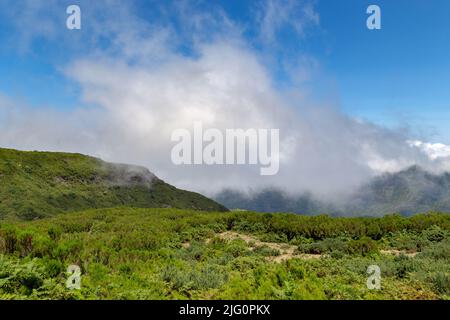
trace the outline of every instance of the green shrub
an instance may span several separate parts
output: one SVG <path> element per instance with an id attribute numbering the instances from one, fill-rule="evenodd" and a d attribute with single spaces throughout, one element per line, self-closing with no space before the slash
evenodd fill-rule
<path id="1" fill-rule="evenodd" d="M 428 240 L 424 237 L 420 235 L 413 233 L 405 231 L 395 232 L 389 236 L 390 247 L 395 248 L 399 250 L 416 251 L 420 251 L 429 244 Z"/>
<path id="2" fill-rule="evenodd" d="M 450 275 L 447 273 L 439 272 L 431 276 L 431 282 L 435 291 L 441 294 L 450 295 Z"/>
<path id="3" fill-rule="evenodd" d="M 52 241 L 47 235 L 39 235 L 39 234 L 34 237 L 33 242 L 33 247 L 32 256 L 41 258 L 45 257 L 52 256 L 52 253 L 56 246 L 56 242 Z"/>
<path id="4" fill-rule="evenodd" d="M 165 266 L 164 266 L 161 273 L 161 279 L 166 282 L 170 284 L 173 289 L 178 290 L 185 287 L 190 287 L 190 282 L 191 280 L 186 272 L 184 272 L 178 267 L 174 265 L 170 264 Z"/>
<path id="5" fill-rule="evenodd" d="M 436 260 L 440 259 L 445 260 L 450 260 L 450 239 L 446 240 L 436 243 L 425 248 L 423 250 L 420 254 L 419 257 L 426 257 L 431 258 Z"/>
<path id="6" fill-rule="evenodd" d="M 396 267 L 395 274 L 396 278 L 405 278 L 410 273 L 417 270 L 417 268 L 414 259 L 404 255 L 399 255 L 394 258 L 394 262 Z"/>
<path id="7" fill-rule="evenodd" d="M 233 260 L 231 260 L 230 266 L 232 270 L 236 270 L 242 272 L 246 272 L 250 270 L 254 270 L 256 267 L 261 265 L 262 261 L 255 257 L 251 257 L 247 256 L 248 257 L 239 257 Z"/>
<path id="8" fill-rule="evenodd" d="M 45 269 L 45 272 L 49 277 L 54 278 L 60 275 L 64 271 L 64 267 L 62 262 L 56 259 L 49 259 L 47 258 L 43 260 L 43 264 Z"/>
<path id="9" fill-rule="evenodd" d="M 2 230 L 0 230 L 0 247 L 1 253 L 9 254 L 13 254 L 16 251 L 17 247 L 17 241 L 18 243 L 17 235 L 15 230 L 11 228 L 6 228 Z"/>
<path id="10" fill-rule="evenodd" d="M 83 245 L 81 241 L 76 239 L 71 239 L 69 240 L 65 240 L 60 242 L 56 248 L 53 251 L 52 255 L 57 258 L 63 261 L 64 261 L 69 257 L 73 256 L 77 256 L 81 253 L 82 247 Z"/>
<path id="11" fill-rule="evenodd" d="M 33 235 L 27 232 L 23 232 L 25 233 L 20 234 L 18 240 L 18 250 L 20 251 L 20 255 L 21 257 L 25 257 L 32 253 L 33 249 Z"/>
<path id="12" fill-rule="evenodd" d="M 42 266 L 37 265 L 35 261 L 28 262 L 23 264 L 17 261 L 11 260 L 7 260 L 0 256 L 0 293 L 6 293 L 23 295 L 27 296 L 31 294 L 33 290 L 39 288 L 43 283 L 43 274 L 44 274 Z"/>
<path id="13" fill-rule="evenodd" d="M 272 248 L 266 245 L 262 245 L 264 246 L 258 246 L 252 251 L 255 253 L 266 257 L 271 256 L 278 256 L 280 255 L 280 251 L 274 248 Z"/>
<path id="14" fill-rule="evenodd" d="M 63 232 L 62 228 L 54 225 L 55 226 L 51 226 L 48 230 L 48 234 L 51 240 L 56 241 L 60 238 Z"/>
<path id="15" fill-rule="evenodd" d="M 432 242 L 439 242 L 446 238 L 447 235 L 448 237 L 448 231 L 446 231 L 440 228 L 439 226 L 434 225 L 429 228 L 423 231 L 422 234 L 425 239 Z"/>
<path id="16" fill-rule="evenodd" d="M 123 264 L 119 266 L 119 272 L 122 274 L 128 275 L 132 274 L 132 268 L 130 264 Z"/>
<path id="17" fill-rule="evenodd" d="M 347 252 L 351 254 L 358 254 L 364 256 L 369 255 L 375 253 L 379 252 L 378 251 L 377 245 L 375 241 L 368 237 L 362 237 L 361 239 L 355 240 L 350 240 L 347 247 Z"/>
<path id="18" fill-rule="evenodd" d="M 219 288 L 222 285 L 227 281 L 228 275 L 223 269 L 218 266 L 214 265 L 207 264 L 199 267 L 191 271 L 190 276 L 192 285 L 192 289 L 197 290 L 206 290 L 215 288 Z"/>
<path id="19" fill-rule="evenodd" d="M 231 254 L 234 258 L 241 256 L 250 254 L 249 253 L 248 247 L 245 241 L 239 239 L 235 239 L 235 240 L 230 241 L 228 245 L 225 249 L 225 252 Z"/>
<path id="20" fill-rule="evenodd" d="M 328 238 L 321 241 L 310 243 L 304 243 L 299 245 L 298 250 L 299 252 L 313 254 L 337 253 L 341 254 L 342 253 L 353 253 L 355 252 L 350 252 L 349 247 L 349 243 L 348 239 L 342 238 Z"/>

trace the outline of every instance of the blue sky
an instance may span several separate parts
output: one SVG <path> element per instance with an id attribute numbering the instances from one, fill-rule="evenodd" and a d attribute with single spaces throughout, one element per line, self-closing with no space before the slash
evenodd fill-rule
<path id="1" fill-rule="evenodd" d="M 0 146 L 21 149 L 78 152 L 100 157 L 108 161 L 144 165 L 165 180 L 179 187 L 206 193 L 228 187 L 247 188 L 273 186 L 301 192 L 306 190 L 328 195 L 351 189 L 377 174 L 402 170 L 416 164 L 434 172 L 450 171 L 450 39 L 450 2 L 446 0 L 282 0 L 177 0 L 1 0 L 0 5 Z M 180 127 L 189 130 L 195 121 L 220 130 L 231 128 L 280 128 L 280 173 L 270 178 L 262 177 L 250 166 L 175 166 L 170 160 L 172 147 L 171 134 Z M 72 4 L 80 5 L 82 15 L 82 30 L 68 30 L 66 8 Z M 366 8 L 374 3 L 381 8 L 381 30 L 368 30 Z"/>
<path id="2" fill-rule="evenodd" d="M 243 40 L 267 59 L 267 67 L 271 72 L 276 86 L 290 86 L 291 75 L 285 65 L 293 66 L 301 58 L 315 61 L 311 76 L 304 83 L 316 100 L 331 99 L 348 114 L 391 127 L 407 125 L 425 131 L 430 141 L 450 143 L 450 31 L 450 2 L 445 0 L 384 0 L 309 1 L 304 3 L 312 4 L 320 22 L 307 24 L 301 34 L 293 29 L 288 20 L 283 23 L 269 42 L 261 38 L 260 23 L 256 17 L 263 2 L 228 0 L 224 1 L 188 1 L 191 10 L 196 13 L 207 12 L 220 7 L 232 21 L 244 29 Z M 78 107 L 81 103 L 79 86 L 61 71 L 74 59 L 88 55 L 99 46 L 108 46 L 108 37 L 95 41 L 82 41 L 88 38 L 93 19 L 102 20 L 101 16 L 84 15 L 82 30 L 70 33 L 62 27 L 48 35 L 44 32 L 30 36 L 22 29 L 30 27 L 20 23 L 21 1 L 2 4 L 0 18 L 0 93 L 24 101 L 37 109 L 44 106 L 63 110 Z M 192 40 L 184 31 L 183 20 L 176 14 L 171 15 L 172 5 L 165 1 L 137 1 L 131 6 L 131 10 L 141 19 L 152 25 L 172 25 L 177 35 L 177 50 L 188 55 L 192 47 Z M 66 5 L 79 2 L 83 11 L 89 11 L 90 2 L 68 1 L 57 1 L 40 7 L 35 21 L 45 24 L 52 20 L 55 26 L 64 26 Z M 378 4 L 382 11 L 382 30 L 371 31 L 366 28 L 366 9 L 369 4 Z M 211 30 L 200 30 L 201 37 L 207 37 Z M 17 11 L 6 12 L 10 6 L 18 6 Z M 69 44 L 74 38 L 78 46 Z M 289 19 L 297 19 L 294 13 Z"/>
<path id="3" fill-rule="evenodd" d="M 448 17 L 450 6 L 448 1 L 351 1 L 334 2 L 333 8 L 330 1 L 321 3 L 318 9 L 321 13 L 321 27 L 327 31 L 327 40 L 331 47 L 331 52 L 323 58 L 329 72 L 335 76 L 341 98 L 343 108 L 352 114 L 365 117 L 377 122 L 389 125 L 405 122 L 416 124 L 436 125 L 442 138 L 448 142 L 450 113 L 450 58 L 450 21 Z M 382 10 L 382 31 L 372 31 L 362 28 L 364 16 L 360 14 L 369 3 L 378 3 Z"/>

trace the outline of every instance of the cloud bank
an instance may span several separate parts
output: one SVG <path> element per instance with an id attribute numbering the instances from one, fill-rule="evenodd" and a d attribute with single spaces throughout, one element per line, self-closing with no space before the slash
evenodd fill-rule
<path id="1" fill-rule="evenodd" d="M 308 191 L 323 197 L 334 198 L 344 196 L 372 176 L 385 172 L 394 172 L 415 164 L 434 171 L 450 170 L 450 147 L 419 142 L 408 130 L 393 130 L 352 118 L 340 111 L 338 104 L 324 105 L 310 100 L 300 81 L 295 81 L 288 90 L 278 88 L 273 74 L 268 51 L 255 49 L 255 45 L 245 35 L 249 30 L 241 23 L 232 20 L 220 9 L 198 12 L 186 2 L 176 2 L 178 26 L 167 23 L 150 23 L 138 17 L 131 8 L 125 8 L 114 1 L 105 1 L 104 5 L 89 9 L 87 15 L 95 15 L 97 8 L 121 8 L 104 12 L 103 19 L 114 18 L 117 24 L 93 25 L 86 54 L 75 54 L 62 68 L 64 75 L 80 87 L 82 106 L 75 110 L 58 112 L 53 109 L 33 108 L 0 96 L 0 146 L 24 149 L 80 152 L 101 157 L 109 161 L 144 165 L 165 180 L 179 187 L 210 194 L 229 188 L 247 191 L 268 187 L 277 187 L 293 194 Z M 170 141 L 172 131 L 181 128 L 191 129 L 195 121 L 201 121 L 205 128 L 231 129 L 235 128 L 280 129 L 280 172 L 274 176 L 259 176 L 259 166 L 174 166 L 169 158 L 174 144 Z M 291 15 L 295 10 L 276 10 L 274 1 L 266 1 L 255 7 L 255 17 L 263 22 L 258 32 L 261 45 L 273 41 L 280 28 L 291 28 L 302 35 L 310 27 L 319 25 L 319 16 L 311 2 L 300 11 L 295 24 Z M 107 35 L 108 45 L 102 48 L 98 44 L 99 39 Z M 182 43 L 189 43 L 189 50 L 179 50 Z M 183 14 L 192 10 L 191 20 Z M 33 39 L 33 34 L 27 34 L 27 39 Z M 285 61 L 284 65 L 292 65 L 292 61 Z"/>

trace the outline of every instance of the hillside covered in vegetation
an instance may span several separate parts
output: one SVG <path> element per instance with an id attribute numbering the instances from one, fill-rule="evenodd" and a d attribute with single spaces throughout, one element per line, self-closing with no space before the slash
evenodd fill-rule
<path id="1" fill-rule="evenodd" d="M 225 211 L 225 207 L 199 194 L 178 189 L 159 179 L 146 169 L 142 167 L 114 164 L 104 162 L 99 159 L 78 154 L 42 152 L 27 152 L 0 148 L 0 219 L 8 217 L 30 220 L 47 217 L 62 212 L 99 208 L 120 207 L 136 207 L 140 208 L 167 207 L 200 210 Z"/>
<path id="2" fill-rule="evenodd" d="M 435 213 L 421 214 L 414 216 L 389 215 L 382 217 L 331 217 L 326 215 L 308 216 L 279 213 L 275 214 L 244 211 L 229 212 L 225 207 L 196 193 L 180 190 L 164 182 L 142 167 L 107 163 L 98 159 L 77 154 L 19 151 L 0 148 L 0 299 L 448 299 L 450 295 L 450 215 Z M 381 290 L 372 290 L 367 287 L 367 268 L 372 265 L 379 266 L 381 273 Z M 68 266 L 79 266 L 81 273 L 80 290 L 67 288 Z"/>
<path id="3" fill-rule="evenodd" d="M 266 214 L 247 212 L 206 212 L 170 209 L 133 209 L 120 208 L 90 210 L 34 221 L 0 221 L 0 299 L 449 299 L 450 292 L 450 214 L 422 214 L 407 218 L 397 215 L 389 215 L 382 218 L 333 218 L 326 216 L 311 217 L 288 214 Z M 81 290 L 70 290 L 66 288 L 68 266 L 76 264 L 81 268 Z M 381 271 L 381 290 L 372 290 L 367 287 L 368 265 L 378 265 Z"/>

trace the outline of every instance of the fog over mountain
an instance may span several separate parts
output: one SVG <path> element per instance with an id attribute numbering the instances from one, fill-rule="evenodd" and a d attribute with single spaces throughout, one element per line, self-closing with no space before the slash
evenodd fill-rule
<path id="1" fill-rule="evenodd" d="M 436 174 L 429 173 L 417 166 L 413 166 L 408 169 L 397 173 L 385 174 L 370 180 L 348 196 L 333 202 L 324 200 L 307 193 L 297 196 L 290 195 L 279 189 L 267 189 L 262 191 L 245 194 L 230 190 L 226 190 L 216 195 L 217 200 L 232 209 L 243 209 L 267 212 L 291 212 L 311 215 L 324 214 L 343 215 L 348 216 L 357 215 L 380 216 L 386 214 L 399 213 L 405 215 L 409 215 L 431 211 L 450 212 L 450 173 Z"/>
<path id="2" fill-rule="evenodd" d="M 387 172 L 395 173 L 414 165 L 439 174 L 450 169 L 450 148 L 442 144 L 427 143 L 429 137 L 412 127 L 388 128 L 346 114 L 342 109 L 337 88 L 322 75 L 319 61 L 315 57 L 301 54 L 281 62 L 281 67 L 272 64 L 277 48 L 270 44 L 283 27 L 302 36 L 321 24 L 312 2 L 299 7 L 292 1 L 289 10 L 279 10 L 275 1 L 258 7 L 254 18 L 261 30 L 248 30 L 216 7 L 196 14 L 187 2 L 178 3 L 174 9 L 177 28 L 172 23 L 173 17 L 165 19 L 164 13 L 156 23 L 145 20 L 128 7 L 115 1 L 84 7 L 83 17 L 96 17 L 83 41 L 58 28 L 60 16 L 58 11 L 46 10 L 47 32 L 33 26 L 38 24 L 40 8 L 45 8 L 45 1 L 34 1 L 17 8 L 13 1 L 7 1 L 8 6 L 27 13 L 26 17 L 16 23 L 22 31 L 17 36 L 23 50 L 27 48 L 27 41 L 50 38 L 68 44 L 72 51 L 56 62 L 58 69 L 79 95 L 78 107 L 67 110 L 58 109 L 54 106 L 32 106 L 26 100 L 0 94 L 0 146 L 28 150 L 70 151 L 97 156 L 109 161 L 145 166 L 175 186 L 212 195 L 227 188 L 245 193 L 273 188 L 282 190 L 292 197 L 308 193 L 319 199 L 333 203 L 347 196 L 375 177 Z M 264 177 L 259 174 L 259 166 L 174 165 L 170 158 L 172 146 L 171 133 L 178 128 L 192 129 L 194 121 L 201 121 L 205 128 L 215 128 L 221 131 L 235 128 L 280 129 L 280 170 L 277 175 Z M 323 94 L 318 98 L 310 94 L 308 84 L 315 81 Z M 288 79 L 281 86 L 276 80 L 276 67 L 282 68 Z M 259 35 L 251 42 L 244 35 L 250 31 Z M 189 50 L 180 50 L 180 43 L 189 43 Z M 110 40 L 102 46 L 95 46 L 106 37 Z M 358 196 L 358 203 L 371 200 Z M 289 21 L 298 21 L 295 26 Z M 264 45 L 265 50 L 257 50 Z"/>

